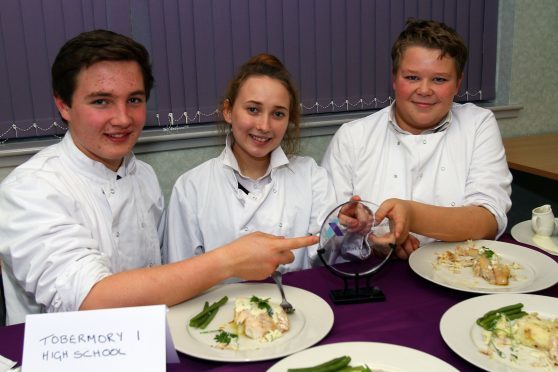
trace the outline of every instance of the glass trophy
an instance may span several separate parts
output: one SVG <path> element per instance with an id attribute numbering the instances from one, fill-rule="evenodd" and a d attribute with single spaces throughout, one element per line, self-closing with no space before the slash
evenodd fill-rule
<path id="1" fill-rule="evenodd" d="M 334 303 L 342 304 L 381 301 L 385 299 L 383 292 L 377 287 L 371 285 L 371 279 L 389 260 L 395 250 L 395 242 L 387 217 L 380 221 L 375 221 L 375 213 L 378 208 L 375 204 L 365 201 L 350 201 L 337 206 L 326 218 L 321 228 L 318 255 L 321 261 L 330 272 L 344 281 L 344 288 L 329 292 Z"/>

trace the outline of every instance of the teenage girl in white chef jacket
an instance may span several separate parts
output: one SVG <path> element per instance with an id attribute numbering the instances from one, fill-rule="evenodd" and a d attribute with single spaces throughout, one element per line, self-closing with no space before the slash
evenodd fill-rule
<path id="1" fill-rule="evenodd" d="M 335 204 L 335 195 L 326 171 L 311 158 L 296 155 L 299 139 L 300 117 L 300 106 L 297 92 L 286 69 L 276 57 L 266 54 L 261 54 L 251 58 L 243 65 L 228 86 L 226 97 L 221 104 L 220 110 L 228 129 L 225 148 L 220 155 L 183 174 L 177 181 L 173 189 L 168 209 L 164 257 L 168 262 L 174 262 L 210 251 L 243 235 L 256 231 L 287 237 L 318 233 L 322 222 Z M 294 250 L 295 261 L 278 269 L 284 272 L 310 268 L 317 260 L 316 252 L 317 246 Z"/>

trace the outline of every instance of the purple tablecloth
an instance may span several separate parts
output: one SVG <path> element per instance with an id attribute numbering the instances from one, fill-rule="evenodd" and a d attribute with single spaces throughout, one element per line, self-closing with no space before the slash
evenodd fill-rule
<path id="1" fill-rule="evenodd" d="M 445 344 L 439 332 L 439 321 L 444 312 L 454 304 L 477 295 L 445 288 L 430 282 L 416 275 L 409 267 L 407 261 L 393 260 L 373 278 L 373 284 L 379 286 L 386 296 L 386 300 L 382 302 L 346 305 L 334 305 L 329 297 L 329 290 L 342 288 L 342 281 L 328 272 L 325 268 L 321 268 L 285 274 L 284 284 L 304 289 L 314 293 L 329 303 L 334 312 L 335 320 L 332 330 L 319 344 L 353 341 L 370 341 L 397 344 L 417 349 L 435 356 L 451 364 L 461 371 L 476 371 L 476 367 L 462 359 Z M 167 366 L 167 371 L 200 371 L 204 370 L 225 371 L 263 371 L 274 364 L 276 360 L 246 363 L 233 363 L 211 362 L 195 358 L 179 353 L 181 363 Z M 21 362 L 23 342 L 24 325 L 17 325 L 0 328 L 0 354 L 17 361 Z M 558 297 L 558 284 L 537 294 Z M 518 244 L 509 235 L 505 235 L 499 240 Z M 550 256 L 557 261 L 558 257 Z"/>

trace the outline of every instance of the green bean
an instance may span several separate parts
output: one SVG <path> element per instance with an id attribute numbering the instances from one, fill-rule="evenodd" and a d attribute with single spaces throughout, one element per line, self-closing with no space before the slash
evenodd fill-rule
<path id="1" fill-rule="evenodd" d="M 487 330 L 491 330 L 502 316 L 506 316 L 507 320 L 512 320 L 520 318 L 527 314 L 526 312 L 522 311 L 523 304 L 519 303 L 493 310 L 488 312 L 484 315 L 476 320 L 476 323 L 481 327 Z"/>
<path id="2" fill-rule="evenodd" d="M 197 322 L 198 321 L 204 317 L 210 312 L 214 309 L 219 307 L 226 303 L 228 301 L 228 297 L 224 296 L 223 298 L 207 307 L 204 306 L 204 309 L 199 313 L 192 318 L 191 321 Z"/>
<path id="3" fill-rule="evenodd" d="M 509 320 L 513 320 L 518 319 L 529 314 L 526 312 L 522 311 L 514 314 L 509 314 L 511 315 L 507 316 Z"/>
<path id="4" fill-rule="evenodd" d="M 524 306 L 523 305 L 522 303 L 518 303 L 516 304 L 510 305 L 490 311 L 484 314 L 482 318 L 487 317 L 491 315 L 493 315 L 497 313 L 502 313 L 509 312 L 515 309 L 520 309 Z"/>
<path id="5" fill-rule="evenodd" d="M 344 368 L 349 365 L 351 358 L 348 356 L 342 356 L 318 365 L 310 367 L 300 368 L 288 369 L 288 372 L 329 372 L 338 371 Z"/>
<path id="6" fill-rule="evenodd" d="M 522 311 L 521 311 L 510 314 L 502 314 L 502 316 L 505 315 L 507 320 L 511 321 L 512 320 L 518 319 L 528 314 L 527 313 Z M 498 318 L 489 323 L 487 323 L 490 327 L 491 328 L 496 324 L 499 319 L 500 318 Z"/>
<path id="7" fill-rule="evenodd" d="M 511 313 L 515 311 L 520 311 L 523 306 L 524 305 L 520 303 L 518 304 L 510 305 L 508 306 L 493 310 L 490 311 L 486 313 L 481 317 L 477 320 L 482 320 L 487 319 L 491 317 L 498 316 L 498 314 L 507 313 Z"/>
<path id="8" fill-rule="evenodd" d="M 220 308 L 215 308 L 214 310 L 209 312 L 206 317 L 203 318 L 203 322 L 198 326 L 198 328 L 205 329 L 214 318 L 216 315 L 219 309 Z"/>
<path id="9" fill-rule="evenodd" d="M 511 315 L 513 315 L 521 312 L 523 311 L 519 308 L 515 309 L 513 309 L 508 312 L 495 313 L 487 317 L 479 318 L 476 323 L 483 327 L 483 324 L 488 324 L 492 323 L 496 321 L 502 316 L 504 315 L 509 319 Z"/>
<path id="10" fill-rule="evenodd" d="M 208 306 L 204 306 L 203 310 L 192 318 L 189 323 L 190 327 L 198 328 L 205 323 L 205 322 L 210 316 L 209 323 L 213 319 L 220 306 L 224 305 L 228 300 L 228 296 L 225 296 L 218 301 Z M 215 312 L 211 318 L 211 314 L 215 309 Z M 207 326 L 208 323 L 204 325 Z"/>
<path id="11" fill-rule="evenodd" d="M 209 306 L 209 302 L 207 301 L 205 301 L 204 305 L 203 310 L 206 310 Z"/>

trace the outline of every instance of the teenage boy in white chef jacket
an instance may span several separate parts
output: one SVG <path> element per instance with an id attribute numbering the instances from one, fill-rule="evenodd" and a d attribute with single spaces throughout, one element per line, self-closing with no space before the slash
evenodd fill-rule
<path id="1" fill-rule="evenodd" d="M 2 272 L 5 292 L 8 324 L 25 322 L 25 314 L 155 304 L 175 305 L 232 276 L 252 280 L 266 278 L 278 265 L 291 262 L 294 256 L 290 249 L 316 244 L 316 237 L 285 239 L 261 233 L 254 233 L 224 246 L 208 255 L 161 266 L 160 244 L 164 228 L 163 197 L 155 174 L 150 166 L 136 159 L 131 151 L 139 136 L 146 120 L 146 104 L 153 82 L 148 54 L 145 48 L 128 37 L 104 30 L 84 32 L 66 43 L 59 52 L 52 67 L 52 80 L 55 104 L 69 129 L 61 142 L 46 148 L 13 171 L 0 185 L 0 253 L 3 263 Z"/>
<path id="2" fill-rule="evenodd" d="M 395 227 L 398 245 L 396 252 L 400 258 L 406 258 L 423 243 L 435 240 L 458 241 L 469 239 L 494 239 L 503 233 L 507 224 L 506 212 L 511 208 L 511 174 L 508 168 L 499 128 L 492 112 L 470 103 L 460 105 L 452 101 L 459 90 L 468 53 L 466 45 L 456 31 L 438 21 L 410 20 L 392 48 L 392 81 L 396 99 L 392 105 L 369 116 L 343 125 L 336 133 L 324 156 L 322 164 L 332 177 L 338 201 L 342 201 L 355 194 L 377 204 L 383 203 L 377 211 L 376 218 L 390 217 Z"/>

